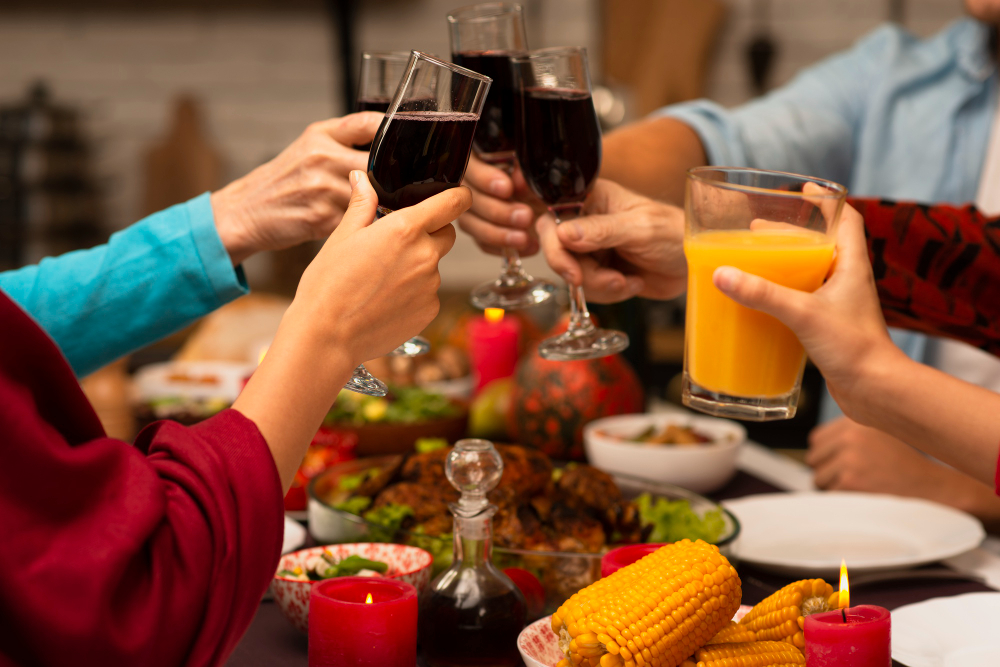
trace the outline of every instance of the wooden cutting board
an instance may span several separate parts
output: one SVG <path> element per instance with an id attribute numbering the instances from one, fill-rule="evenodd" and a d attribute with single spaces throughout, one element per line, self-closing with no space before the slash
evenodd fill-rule
<path id="1" fill-rule="evenodd" d="M 192 198 L 206 191 L 216 190 L 223 185 L 223 172 L 221 156 L 206 137 L 200 103 L 194 96 L 182 95 L 173 100 L 168 130 L 163 138 L 148 150 L 145 160 L 143 215 L 147 215 Z"/>

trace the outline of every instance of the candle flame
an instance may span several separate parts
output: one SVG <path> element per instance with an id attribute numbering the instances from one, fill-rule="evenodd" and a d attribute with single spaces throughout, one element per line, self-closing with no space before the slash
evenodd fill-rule
<path id="1" fill-rule="evenodd" d="M 840 574 L 839 594 L 838 609 L 846 609 L 849 605 L 850 598 L 847 568 L 845 559 L 842 559 Z"/>
<path id="2" fill-rule="evenodd" d="M 495 323 L 499 322 L 503 319 L 505 310 L 502 308 L 486 308 L 484 314 L 487 321 L 491 323 Z"/>
<path id="3" fill-rule="evenodd" d="M 372 602 L 373 602 L 371 593 L 368 593 L 365 602 L 365 604 L 372 604 Z"/>

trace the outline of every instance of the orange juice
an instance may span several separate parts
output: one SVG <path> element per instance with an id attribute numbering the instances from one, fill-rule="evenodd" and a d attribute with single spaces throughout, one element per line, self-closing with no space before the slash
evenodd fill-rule
<path id="1" fill-rule="evenodd" d="M 714 286 L 712 279 L 715 269 L 721 266 L 732 266 L 788 287 L 811 292 L 820 287 L 831 266 L 834 254 L 834 240 L 824 234 L 804 229 L 800 230 L 733 230 L 701 232 L 687 238 L 684 245 L 688 266 L 688 280 L 685 351 L 687 371 L 692 381 L 710 391 L 740 397 L 777 397 L 788 393 L 794 388 L 804 365 L 804 350 L 793 333 L 773 317 L 737 304 Z"/>

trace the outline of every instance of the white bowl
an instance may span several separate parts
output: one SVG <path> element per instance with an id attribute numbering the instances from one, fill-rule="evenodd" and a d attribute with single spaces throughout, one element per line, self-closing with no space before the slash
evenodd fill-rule
<path id="1" fill-rule="evenodd" d="M 587 457 L 591 464 L 608 472 L 677 485 L 698 493 L 711 492 L 723 486 L 735 474 L 738 451 L 746 438 L 745 428 L 737 422 L 721 419 L 679 414 L 651 414 L 647 413 L 612 416 L 591 422 L 584 428 L 584 441 Z M 671 424 L 690 427 L 702 434 L 711 438 L 711 442 L 689 446 L 647 444 L 627 442 L 620 438 L 634 437 L 652 425 L 661 430 Z"/>

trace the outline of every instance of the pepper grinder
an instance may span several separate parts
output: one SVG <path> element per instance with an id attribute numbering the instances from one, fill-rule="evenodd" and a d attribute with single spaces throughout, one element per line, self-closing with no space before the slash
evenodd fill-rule
<path id="1" fill-rule="evenodd" d="M 527 610 L 525 599 L 515 583 L 492 564 L 492 517 L 498 508 L 487 500 L 487 494 L 499 483 L 503 470 L 503 460 L 491 442 L 477 438 L 458 441 L 446 460 L 445 470 L 448 480 L 461 494 L 459 501 L 448 506 L 454 518 L 454 556 L 452 565 L 434 580 L 420 598 L 418 619 L 420 652 L 424 662 L 431 667 L 457 667 L 461 666 L 504 667 L 522 664 L 515 642 L 526 622 Z"/>

